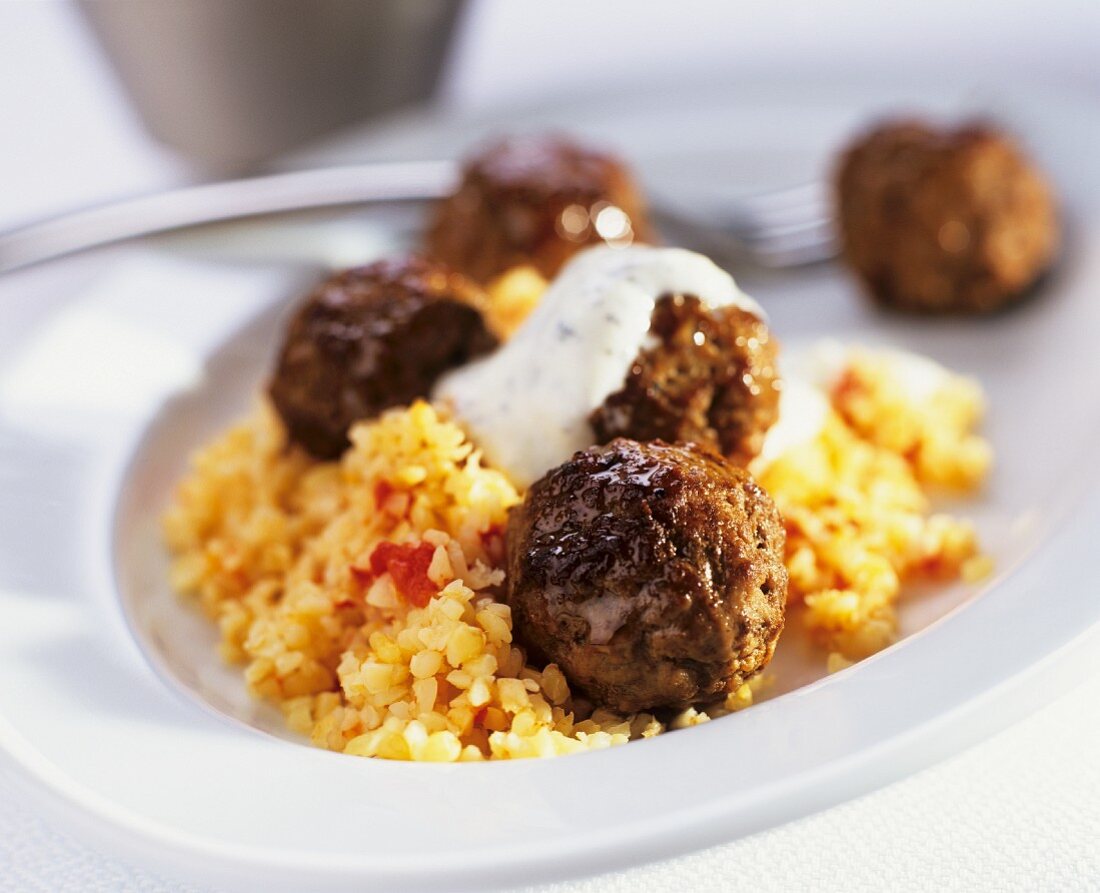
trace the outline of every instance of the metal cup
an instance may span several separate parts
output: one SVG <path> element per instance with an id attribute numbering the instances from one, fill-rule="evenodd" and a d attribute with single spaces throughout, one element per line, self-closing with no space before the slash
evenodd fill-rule
<path id="1" fill-rule="evenodd" d="M 240 172 L 325 132 L 430 96 L 439 77 L 462 0 L 144 0 L 79 0 L 80 6 L 148 129 L 158 139 L 215 173 Z"/>

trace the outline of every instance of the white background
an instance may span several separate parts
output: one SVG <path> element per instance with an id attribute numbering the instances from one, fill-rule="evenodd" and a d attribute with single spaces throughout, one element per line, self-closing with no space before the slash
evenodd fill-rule
<path id="1" fill-rule="evenodd" d="M 774 2 L 520 2 L 485 0 L 473 6 L 461 34 L 441 102 L 454 108 L 478 110 L 619 87 L 702 78 L 856 76 L 922 71 L 1010 83 L 1061 83 L 1093 94 L 1100 115 L 1100 3 L 1090 0 L 1035 2 Z M 1051 705 L 1015 727 L 950 761 L 860 800 L 760 835 L 696 855 L 554 890 L 792 889 L 1100 889 L 1100 677 L 1092 677 L 1073 693 L 1051 692 Z M 190 179 L 193 167 L 147 139 L 78 17 L 68 5 L 42 0 L 0 0 L 0 229 L 41 216 Z M 0 890 L 170 890 L 180 885 L 90 850 L 44 821 L 28 800 L 0 775 Z"/>
<path id="2" fill-rule="evenodd" d="M 458 39 L 441 103 L 472 111 L 504 105 L 518 106 L 622 88 L 701 79 L 724 84 L 763 76 L 808 80 L 845 75 L 870 78 L 912 72 L 1004 83 L 1059 83 L 1087 90 L 1100 101 L 1100 6 L 1096 0 L 973 0 L 963 3 L 946 0 L 843 0 L 825 3 L 820 0 L 554 0 L 473 0 Z M 0 0 L 0 227 L 188 178 L 190 166 L 149 142 L 75 10 L 60 0 Z"/>

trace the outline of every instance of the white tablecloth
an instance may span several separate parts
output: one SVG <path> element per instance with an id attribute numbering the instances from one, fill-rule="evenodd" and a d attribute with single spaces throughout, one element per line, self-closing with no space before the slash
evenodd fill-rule
<path id="1" fill-rule="evenodd" d="M 1100 673 L 1024 721 L 948 761 L 850 803 L 735 842 L 662 863 L 580 881 L 528 888 L 531 893 L 654 893 L 658 891 L 814 891 L 953 890 L 1039 891 L 1100 890 Z M 154 866 L 138 866 L 95 852 L 42 819 L 24 793 L 0 774 L 0 891 L 102 891 L 106 893 L 163 893 L 197 889 L 157 873 Z"/>

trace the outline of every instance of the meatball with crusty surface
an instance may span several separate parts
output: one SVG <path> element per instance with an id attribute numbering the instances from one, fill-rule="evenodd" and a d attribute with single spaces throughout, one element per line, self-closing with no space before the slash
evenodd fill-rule
<path id="1" fill-rule="evenodd" d="M 535 658 L 556 662 L 573 685 L 603 706 L 625 713 L 712 701 L 734 691 L 769 662 L 784 622 L 787 574 L 783 561 L 785 530 L 775 505 L 748 473 L 701 447 L 618 440 L 582 451 L 535 483 L 510 517 L 507 533 L 508 601 L 512 609 L 516 636 Z"/>
<path id="2" fill-rule="evenodd" d="M 602 242 L 621 245 L 650 240 L 650 230 L 642 200 L 627 168 L 615 157 L 554 136 L 521 136 L 499 141 L 466 161 L 458 190 L 440 204 L 427 239 L 429 253 L 483 284 L 517 266 L 530 265 L 551 279 L 568 258 L 585 246 Z"/>
<path id="3" fill-rule="evenodd" d="M 478 286 L 441 264 L 414 255 L 343 271 L 323 281 L 309 294 L 291 322 L 268 391 L 291 439 L 320 459 L 337 458 L 348 445 L 348 429 L 354 422 L 372 417 L 390 407 L 406 404 L 428 395 L 438 376 L 494 348 L 497 342 L 487 328 L 481 312 L 485 297 Z"/>
<path id="4" fill-rule="evenodd" d="M 642 350 L 628 372 L 622 388 L 608 396 L 588 419 L 600 444 L 619 436 L 640 440 L 689 441 L 708 446 L 740 465 L 746 465 L 761 449 L 766 432 L 778 418 L 780 383 L 776 366 L 777 346 L 766 323 L 753 313 L 736 305 L 709 309 L 696 296 L 670 295 L 658 299 L 652 316 L 649 333 L 653 343 Z"/>
<path id="5" fill-rule="evenodd" d="M 837 178 L 838 213 L 844 258 L 879 303 L 897 309 L 928 313 L 978 313 L 996 310 L 1020 298 L 1052 262 L 1060 239 L 1056 204 L 1043 177 L 1007 137 L 985 126 L 970 125 L 954 130 L 939 130 L 921 122 L 904 121 L 883 125 L 852 144 L 839 162 Z"/>

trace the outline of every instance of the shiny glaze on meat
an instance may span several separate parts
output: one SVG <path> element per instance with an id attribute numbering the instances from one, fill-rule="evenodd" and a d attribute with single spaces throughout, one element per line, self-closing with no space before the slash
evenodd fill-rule
<path id="1" fill-rule="evenodd" d="M 305 300 L 290 323 L 269 390 L 291 438 L 319 459 L 334 459 L 346 448 L 348 428 L 356 421 L 370 418 L 387 408 L 427 396 L 440 374 L 492 349 L 497 341 L 486 328 L 480 309 L 484 297 L 477 286 L 442 265 L 413 255 L 341 272 L 321 282 Z"/>
<path id="2" fill-rule="evenodd" d="M 736 689 L 769 661 L 783 624 L 788 574 L 783 563 L 785 532 L 775 504 L 746 471 L 701 448 L 616 439 L 606 446 L 587 448 L 534 484 L 522 505 L 513 510 L 508 529 L 508 595 L 519 640 L 539 659 L 556 662 L 574 685 L 601 704 L 623 712 L 682 706 L 719 697 Z"/>
<path id="3" fill-rule="evenodd" d="M 553 277 L 564 263 L 582 247 L 603 242 L 621 245 L 652 240 L 641 197 L 627 169 L 617 158 L 554 136 L 524 136 L 505 139 L 490 146 L 466 162 L 458 191 L 440 204 L 427 239 L 429 253 L 483 283 L 518 265 L 533 265 L 547 278 Z"/>
<path id="4" fill-rule="evenodd" d="M 589 416 L 598 443 L 622 436 L 640 440 L 690 441 L 708 446 L 743 466 L 760 452 L 766 432 L 778 418 L 780 383 L 776 365 L 777 346 L 762 318 L 736 305 L 710 309 L 696 295 L 665 295 L 656 303 L 650 328 L 650 343 L 643 347 L 627 375 L 621 389 L 612 394 Z"/>

